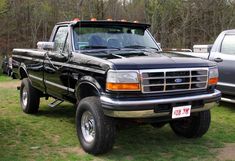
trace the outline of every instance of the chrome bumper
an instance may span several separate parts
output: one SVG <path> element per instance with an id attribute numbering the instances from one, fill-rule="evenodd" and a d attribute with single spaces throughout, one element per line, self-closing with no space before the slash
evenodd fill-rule
<path id="1" fill-rule="evenodd" d="M 101 103 L 103 107 L 114 107 L 113 109 L 103 108 L 104 114 L 111 117 L 128 118 L 143 118 L 158 117 L 170 115 L 170 112 L 154 112 L 154 109 L 138 110 L 133 110 L 132 107 L 139 106 L 151 106 L 159 104 L 176 103 L 185 102 L 198 101 L 203 100 L 206 102 L 204 106 L 204 107 L 193 109 L 192 108 L 191 112 L 197 112 L 210 109 L 211 108 L 215 105 L 215 101 L 219 101 L 221 97 L 221 92 L 215 89 L 214 93 L 191 96 L 188 96 L 172 98 L 159 99 L 143 100 L 128 101 L 114 100 L 110 98 L 103 96 L 100 97 Z M 129 106 L 129 108 L 124 110 L 115 110 L 115 107 L 120 107 L 123 106 Z M 208 101 L 208 100 L 212 100 L 213 101 Z"/>
<path id="2" fill-rule="evenodd" d="M 154 110 L 148 110 L 132 111 L 116 111 L 108 110 L 104 110 L 105 115 L 112 117 L 121 118 L 144 118 L 159 117 L 168 116 L 172 113 L 168 112 L 164 112 L 158 113 L 154 112 Z M 207 103 L 209 104 L 205 104 L 204 107 L 200 108 L 194 109 L 191 110 L 191 113 L 202 111 L 208 110 L 209 109 L 215 106 L 217 104 L 215 103 Z"/>

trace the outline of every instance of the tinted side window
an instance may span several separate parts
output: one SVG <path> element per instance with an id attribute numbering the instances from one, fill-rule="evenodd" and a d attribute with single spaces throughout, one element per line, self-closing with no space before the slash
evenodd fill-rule
<path id="1" fill-rule="evenodd" d="M 235 55 L 235 35 L 225 35 L 224 39 L 222 43 L 221 49 L 221 53 L 233 55 Z"/>
<path id="2" fill-rule="evenodd" d="M 59 27 L 56 33 L 54 40 L 55 46 L 55 50 L 58 51 L 63 51 L 61 52 L 65 51 L 65 47 L 66 49 L 68 45 L 67 40 L 68 31 L 68 27 Z"/>

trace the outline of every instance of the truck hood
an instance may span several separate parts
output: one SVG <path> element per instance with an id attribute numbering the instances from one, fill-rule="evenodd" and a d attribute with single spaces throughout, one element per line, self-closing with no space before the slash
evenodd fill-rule
<path id="1" fill-rule="evenodd" d="M 150 54 L 147 56 L 136 56 L 124 58 L 113 59 L 109 59 L 109 61 L 113 63 L 116 70 L 129 70 L 148 69 L 152 69 L 171 68 L 184 68 L 203 67 L 207 67 L 216 66 L 216 64 L 208 60 L 182 55 L 175 53 L 170 53 L 166 52 L 168 53 L 162 53 Z"/>

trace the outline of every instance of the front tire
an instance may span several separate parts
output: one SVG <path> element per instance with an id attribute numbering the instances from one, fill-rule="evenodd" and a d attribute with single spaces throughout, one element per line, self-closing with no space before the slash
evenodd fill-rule
<path id="1" fill-rule="evenodd" d="M 211 118 L 210 110 L 206 110 L 208 111 L 203 111 L 198 113 L 194 116 L 192 116 L 185 118 L 177 120 L 170 122 L 170 125 L 172 129 L 177 135 L 182 136 L 188 138 L 195 138 L 202 137 L 208 130 L 210 126 Z"/>
<path id="2" fill-rule="evenodd" d="M 104 115 L 100 102 L 99 98 L 97 97 L 89 97 L 82 99 L 77 108 L 76 117 L 76 122 L 77 134 L 81 145 L 84 150 L 89 153 L 94 155 L 101 154 L 105 153 L 112 149 L 114 143 L 116 128 L 113 119 Z"/>
<path id="3" fill-rule="evenodd" d="M 34 114 L 38 112 L 40 100 L 40 92 L 32 86 L 31 82 L 28 78 L 24 78 L 21 83 L 20 94 L 20 99 L 21 107 L 23 111 L 24 112 L 28 114 Z"/>

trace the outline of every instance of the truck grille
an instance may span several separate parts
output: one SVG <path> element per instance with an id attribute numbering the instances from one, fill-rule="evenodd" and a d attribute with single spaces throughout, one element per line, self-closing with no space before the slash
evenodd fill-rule
<path id="1" fill-rule="evenodd" d="M 141 75 L 141 79 L 142 91 L 144 93 L 151 93 L 170 92 L 181 91 L 194 90 L 205 89 L 207 88 L 208 76 L 208 68 L 195 68 L 189 69 L 191 68 L 187 69 L 166 69 L 148 70 L 144 70 L 140 71 Z"/>

